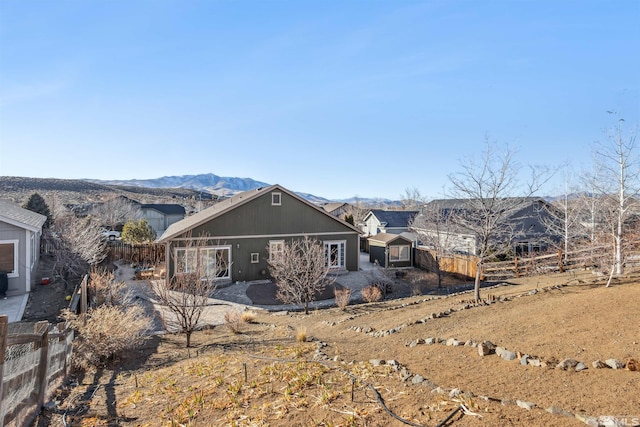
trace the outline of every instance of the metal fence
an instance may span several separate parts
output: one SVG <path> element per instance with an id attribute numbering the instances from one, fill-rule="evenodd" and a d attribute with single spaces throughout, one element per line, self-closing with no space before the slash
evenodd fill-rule
<path id="1" fill-rule="evenodd" d="M 55 388 L 59 386 L 69 370 L 72 350 L 73 331 L 65 327 L 63 322 L 53 327 L 48 322 L 28 323 L 8 323 L 7 315 L 0 315 L 0 427 L 28 425 L 36 416 Z"/>

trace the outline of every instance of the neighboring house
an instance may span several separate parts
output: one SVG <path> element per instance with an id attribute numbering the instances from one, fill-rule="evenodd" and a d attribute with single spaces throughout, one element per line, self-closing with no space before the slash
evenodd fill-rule
<path id="1" fill-rule="evenodd" d="M 504 242 L 508 239 L 515 255 L 520 256 L 532 253 L 546 251 L 551 245 L 560 242 L 563 236 L 551 232 L 545 224 L 558 220 L 556 209 L 543 199 L 531 197 L 522 199 L 521 207 L 509 215 L 507 222 L 509 231 L 495 236 L 494 240 Z M 453 225 L 447 230 L 441 229 L 438 234 L 440 235 L 440 245 L 448 252 L 472 254 L 477 254 L 477 243 L 476 236 L 469 230 Z M 468 201 L 457 199 L 440 199 L 429 202 L 425 207 L 425 211 L 441 210 L 445 216 L 455 213 L 464 213 L 470 204 Z M 423 233 L 429 230 L 418 230 Z"/>
<path id="2" fill-rule="evenodd" d="M 279 185 L 273 185 L 240 193 L 213 206 L 171 225 L 157 241 L 166 245 L 167 281 L 176 274 L 187 273 L 197 262 L 227 266 L 231 268 L 216 269 L 215 274 L 219 280 L 234 281 L 252 281 L 269 279 L 268 257 L 282 249 L 284 243 L 307 236 L 321 241 L 325 248 L 327 265 L 334 271 L 357 271 L 359 267 L 359 230 L 351 225 Z M 205 242 L 196 249 L 188 243 L 205 238 Z"/>
<path id="3" fill-rule="evenodd" d="M 344 219 L 344 216 L 350 212 L 351 212 L 352 208 L 350 204 L 342 202 L 336 202 L 332 203 L 327 203 L 321 206 L 325 211 L 334 216 Z"/>
<path id="4" fill-rule="evenodd" d="M 392 211 L 377 209 L 369 211 L 363 220 L 362 229 L 365 237 L 373 236 L 379 233 L 400 234 L 409 231 L 409 226 L 414 217 L 418 214 L 418 211 Z"/>
<path id="5" fill-rule="evenodd" d="M 413 243 L 412 239 L 400 234 L 379 233 L 376 235 L 368 238 L 369 250 L 369 258 L 372 263 L 376 262 L 383 267 L 411 267 L 413 263 L 412 255 L 413 251 Z"/>
<path id="6" fill-rule="evenodd" d="M 8 294 L 13 295 L 26 293 L 31 291 L 31 287 L 39 260 L 40 252 L 40 241 L 42 234 L 42 228 L 47 218 L 43 215 L 24 209 L 12 203 L 0 200 L 0 272 L 6 273 L 8 280 Z"/>
<path id="7" fill-rule="evenodd" d="M 146 220 L 156 233 L 157 236 L 161 236 L 169 226 L 185 218 L 186 212 L 184 206 L 177 204 L 140 204 L 141 218 Z"/>

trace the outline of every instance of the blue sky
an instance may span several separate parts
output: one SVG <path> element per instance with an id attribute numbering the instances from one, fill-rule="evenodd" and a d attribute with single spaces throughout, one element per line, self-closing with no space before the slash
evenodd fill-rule
<path id="1" fill-rule="evenodd" d="M 369 197 L 398 198 L 408 188 L 418 188 L 424 196 L 437 197 L 464 159 L 483 152 L 485 137 L 516 149 L 520 164 L 571 164 L 575 171 L 590 164 L 592 142 L 606 138 L 604 130 L 615 122 L 607 110 L 614 110 L 630 124 L 640 122 L 640 1 L 355 1 L 73 0 L 0 0 L 0 175 L 67 178 L 128 179 L 204 173 L 251 178 L 328 198 Z"/>

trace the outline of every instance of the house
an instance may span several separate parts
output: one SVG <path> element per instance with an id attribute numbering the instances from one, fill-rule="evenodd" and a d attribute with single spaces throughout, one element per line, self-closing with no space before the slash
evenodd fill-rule
<path id="1" fill-rule="evenodd" d="M 273 185 L 240 193 L 169 226 L 157 242 L 165 244 L 168 281 L 175 275 L 195 270 L 193 266 L 200 262 L 215 265 L 217 280 L 234 281 L 255 281 L 269 278 L 268 257 L 281 250 L 285 242 L 306 237 L 315 238 L 324 244 L 328 267 L 335 271 L 357 271 L 359 267 L 359 230 L 350 224 L 331 215 L 326 211 L 279 185 Z M 197 248 L 189 244 L 196 241 L 202 242 Z"/>
<path id="2" fill-rule="evenodd" d="M 186 212 L 184 206 L 177 204 L 140 204 L 141 219 L 145 219 L 150 226 L 155 231 L 157 236 L 161 236 L 169 226 L 185 218 Z"/>
<path id="3" fill-rule="evenodd" d="M 0 273 L 0 283 L 4 282 L 6 276 L 8 288 L 7 294 L 12 295 L 27 293 L 31 291 L 31 287 L 39 260 L 40 252 L 40 241 L 42 234 L 42 228 L 46 221 L 46 216 L 22 208 L 12 203 L 0 200 Z"/>
<path id="4" fill-rule="evenodd" d="M 495 242 L 507 243 L 512 247 L 514 255 L 519 256 L 545 251 L 552 245 L 560 241 L 563 237 L 550 231 L 547 224 L 558 220 L 558 214 L 555 208 L 543 199 L 534 197 L 506 199 L 510 202 L 504 204 L 513 207 L 505 221 L 507 232 L 493 236 Z M 472 254 L 477 254 L 478 241 L 472 231 L 454 223 L 438 231 L 441 246 L 448 252 Z M 445 218 L 455 213 L 464 215 L 474 205 L 473 201 L 458 199 L 439 199 L 429 202 L 423 210 L 427 212 L 441 211 L 441 218 Z M 430 230 L 419 230 L 424 233 Z M 420 222 L 418 216 L 416 223 Z"/>
<path id="5" fill-rule="evenodd" d="M 372 236 L 379 233 L 400 234 L 409 231 L 409 226 L 414 217 L 418 214 L 418 211 L 392 211 L 377 209 L 369 211 L 363 220 L 362 229 L 364 236 Z"/>
<path id="6" fill-rule="evenodd" d="M 368 238 L 369 252 L 369 258 L 371 263 L 377 263 L 383 267 L 411 267 L 413 264 L 413 240 L 401 234 L 379 233 Z"/>
<path id="7" fill-rule="evenodd" d="M 337 217 L 344 218 L 345 215 L 351 212 L 352 208 L 350 204 L 342 202 L 333 202 L 331 203 L 327 203 L 322 206 L 323 209 L 332 215 Z"/>

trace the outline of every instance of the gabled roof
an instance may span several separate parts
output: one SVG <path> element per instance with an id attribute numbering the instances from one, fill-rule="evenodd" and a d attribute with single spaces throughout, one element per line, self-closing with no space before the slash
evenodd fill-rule
<path id="1" fill-rule="evenodd" d="M 184 206 L 177 204 L 141 204 L 139 209 L 152 209 L 160 212 L 166 215 L 185 215 L 186 212 Z"/>
<path id="2" fill-rule="evenodd" d="M 386 245 L 396 240 L 402 240 L 412 244 L 412 240 L 402 235 L 398 234 L 382 233 L 378 233 L 377 235 L 371 236 L 367 240 L 380 242 Z"/>
<path id="3" fill-rule="evenodd" d="M 0 221 L 4 222 L 26 229 L 36 232 L 41 230 L 47 219 L 47 217 L 38 213 L 22 208 L 12 203 L 0 199 Z"/>
<path id="4" fill-rule="evenodd" d="M 346 205 L 348 205 L 348 203 L 340 202 L 335 202 L 331 203 L 327 203 L 321 207 L 326 211 L 330 213 Z"/>
<path id="5" fill-rule="evenodd" d="M 315 205 L 303 198 L 279 185 L 275 184 L 267 187 L 262 187 L 237 194 L 195 214 L 173 224 L 169 226 L 157 241 L 160 242 L 165 242 L 190 230 L 214 219 L 265 194 L 275 190 L 285 193 L 338 222 L 350 228 L 354 231 L 360 234 L 362 232 L 352 225 L 330 214 L 320 207 Z"/>
<path id="6" fill-rule="evenodd" d="M 376 217 L 380 223 L 384 223 L 387 228 L 407 227 L 412 219 L 418 214 L 418 211 L 390 211 L 378 209 L 375 209 L 370 211 L 364 219 L 366 221 L 368 217 L 372 215 Z"/>

